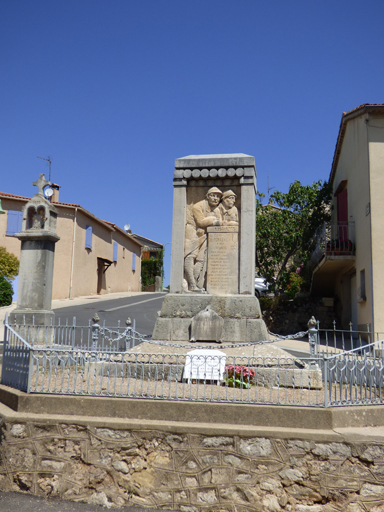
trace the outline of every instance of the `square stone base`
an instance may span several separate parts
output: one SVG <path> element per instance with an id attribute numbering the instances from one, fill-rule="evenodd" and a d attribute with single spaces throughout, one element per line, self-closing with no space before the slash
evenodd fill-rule
<path id="1" fill-rule="evenodd" d="M 169 294 L 164 298 L 160 315 L 156 321 L 152 337 L 154 340 L 165 341 L 189 341 L 191 337 L 190 331 L 192 318 L 208 306 L 224 319 L 223 334 L 223 342 L 236 343 L 244 343 L 265 340 L 269 339 L 268 331 L 262 318 L 258 299 L 253 296 L 232 295 L 224 296 L 219 296 L 207 294 L 192 294 Z"/>
<path id="2" fill-rule="evenodd" d="M 28 336 L 30 338 L 25 340 L 31 344 L 45 345 L 53 343 L 54 337 L 54 331 L 55 313 L 51 310 L 16 309 L 9 315 L 9 322 L 10 326 L 17 326 L 16 330 L 20 335 L 24 337 Z M 24 325 L 29 329 L 21 329 Z M 28 327 L 35 326 L 32 328 Z"/>
<path id="3" fill-rule="evenodd" d="M 43 310 L 21 309 L 15 309 L 9 316 L 9 324 L 23 325 L 46 326 L 54 326 L 55 313 L 51 310 Z"/>

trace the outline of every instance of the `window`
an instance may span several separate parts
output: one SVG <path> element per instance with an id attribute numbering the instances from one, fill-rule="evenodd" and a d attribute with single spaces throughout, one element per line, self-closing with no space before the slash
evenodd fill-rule
<path id="1" fill-rule="evenodd" d="M 9 210 L 8 213 L 6 234 L 9 235 L 14 235 L 20 231 L 21 231 L 22 227 L 22 222 L 23 214 L 21 211 L 17 211 Z"/>
<path id="2" fill-rule="evenodd" d="M 86 226 L 86 235 L 85 244 L 85 248 L 90 249 L 92 249 L 92 226 Z"/>
<path id="3" fill-rule="evenodd" d="M 135 269 L 136 265 L 136 254 L 133 254 L 132 257 L 132 271 L 135 271 L 136 267 Z"/>
<path id="4" fill-rule="evenodd" d="M 118 244 L 115 240 L 113 243 L 113 262 L 117 262 L 118 246 Z"/>

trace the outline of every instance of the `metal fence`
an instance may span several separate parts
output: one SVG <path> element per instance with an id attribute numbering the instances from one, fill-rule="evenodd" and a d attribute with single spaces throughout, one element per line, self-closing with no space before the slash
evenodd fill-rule
<path id="1" fill-rule="evenodd" d="M 378 404 L 384 404 L 384 341 L 378 341 L 354 349 L 329 356 L 324 358 L 324 392 L 325 406 L 331 405 L 336 406 Z"/>
<path id="2" fill-rule="evenodd" d="M 366 332 L 356 338 L 356 333 L 349 331 L 347 336 L 344 331 L 320 331 L 312 324 L 306 333 L 310 349 L 310 357 L 290 356 L 257 355 L 257 350 L 250 356 L 225 355 L 226 344 L 215 350 L 197 350 L 194 344 L 182 346 L 163 343 L 167 347 L 157 353 L 142 353 L 134 347 L 150 338 L 141 336 L 131 327 L 108 329 L 96 321 L 88 328 L 72 325 L 49 327 L 42 338 L 31 326 L 11 327 L 6 320 L 2 380 L 3 384 L 28 392 L 79 395 L 215 402 L 312 406 L 323 407 L 351 405 L 384 404 L 384 349 L 382 340 L 366 343 L 363 338 Z M 353 342 L 353 348 L 345 350 Z M 257 344 L 272 344 L 268 341 Z"/>
<path id="3" fill-rule="evenodd" d="M 126 322 L 126 326 L 122 327 L 119 322 L 117 327 L 107 328 L 104 323 L 100 325 L 97 313 L 87 326 L 76 326 L 75 316 L 71 324 L 67 320 L 65 324 L 61 324 L 59 319 L 58 324 L 45 326 L 21 324 L 10 326 L 7 315 L 4 324 L 4 339 L 1 383 L 28 392 L 32 391 L 30 383 L 34 371 L 40 371 L 36 367 L 36 354 L 43 354 L 43 359 L 51 358 L 52 354 L 60 355 L 66 353 L 69 361 L 73 357 L 69 354 L 84 353 L 87 360 L 96 361 L 102 354 L 117 354 L 122 353 L 133 348 L 149 338 L 137 332 L 135 328 L 135 321 L 131 322 L 129 318 Z"/>
<path id="4" fill-rule="evenodd" d="M 117 326 L 111 327 L 106 327 L 105 320 L 100 326 L 100 319 L 97 314 L 89 322 L 88 326 L 76 326 L 76 317 L 73 317 L 71 324 L 68 320 L 63 324 L 59 320 L 57 325 L 52 324 L 47 326 L 35 325 L 33 322 L 30 326 L 25 323 L 11 326 L 6 318 L 5 325 L 5 332 L 10 329 L 16 333 L 33 348 L 48 348 L 52 349 L 52 346 L 59 348 L 78 348 L 84 350 L 96 349 L 103 351 L 121 352 L 134 347 L 151 337 L 142 335 L 136 331 L 134 319 L 133 322 L 128 318 L 123 327 L 119 321 Z"/>
<path id="5" fill-rule="evenodd" d="M 316 353 L 324 355 L 329 355 L 338 351 L 344 352 L 357 349 L 357 351 L 362 350 L 368 345 L 372 343 L 384 340 L 384 333 L 372 333 L 369 329 L 369 323 L 367 326 L 366 331 L 354 331 L 351 322 L 349 330 L 336 329 L 336 322 L 333 322 L 333 329 L 320 329 L 320 325 L 317 321 L 317 328 Z"/>
<path id="6" fill-rule="evenodd" d="M 316 230 L 316 238 L 317 250 L 321 253 L 333 256 L 346 256 L 355 254 L 355 223 L 352 221 L 348 222 L 325 223 Z"/>

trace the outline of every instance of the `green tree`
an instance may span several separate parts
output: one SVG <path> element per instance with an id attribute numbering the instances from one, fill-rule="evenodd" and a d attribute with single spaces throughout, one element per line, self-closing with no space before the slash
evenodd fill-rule
<path id="1" fill-rule="evenodd" d="M 257 199 L 256 214 L 256 239 L 257 265 L 259 273 L 271 283 L 274 291 L 278 289 L 289 290 L 291 285 L 297 287 L 298 280 L 295 276 L 300 275 L 303 281 L 310 281 L 310 273 L 307 265 L 315 248 L 315 233 L 317 228 L 325 222 L 330 220 L 330 211 L 331 189 L 327 182 L 318 181 L 306 186 L 302 185 L 298 180 L 291 184 L 287 193 L 275 191 L 271 196 L 271 203 L 263 206 L 260 199 L 265 196 L 261 193 Z"/>
<path id="2" fill-rule="evenodd" d="M 141 263 L 141 271 L 142 285 L 143 291 L 146 286 L 151 285 L 155 283 L 155 277 L 158 276 L 164 277 L 163 260 L 163 256 L 164 250 L 157 251 L 157 257 L 152 257 L 148 259 L 143 259 Z"/>
<path id="3" fill-rule="evenodd" d="M 17 257 L 13 254 L 8 252 L 4 247 L 0 247 L 0 275 L 12 281 L 18 274 L 19 268 L 19 261 Z"/>
<path id="4" fill-rule="evenodd" d="M 4 276 L 0 276 L 0 307 L 9 305 L 12 303 L 13 289 L 11 284 Z"/>
<path id="5" fill-rule="evenodd" d="M 8 252 L 4 247 L 0 247 L 0 307 L 10 305 L 12 302 L 13 290 L 11 282 L 18 274 L 19 266 L 19 261 L 17 257 L 11 253 Z"/>

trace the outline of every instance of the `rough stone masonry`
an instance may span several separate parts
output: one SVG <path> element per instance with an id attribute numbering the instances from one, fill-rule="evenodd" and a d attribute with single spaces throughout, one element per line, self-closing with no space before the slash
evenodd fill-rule
<path id="1" fill-rule="evenodd" d="M 127 430 L 67 423 L 35 422 L 9 423 L 2 425 L 3 441 L 1 447 L 0 490 L 27 491 L 40 496 L 48 496 L 103 505 L 107 507 L 135 505 L 173 509 L 185 512 L 276 512 L 281 511 L 314 512 L 384 512 L 384 442 L 323 442 L 312 440 L 227 435 L 209 436 L 203 434 L 153 430 Z"/>

